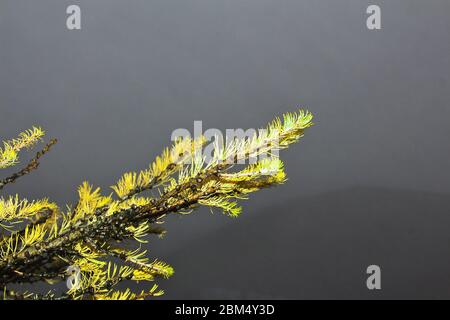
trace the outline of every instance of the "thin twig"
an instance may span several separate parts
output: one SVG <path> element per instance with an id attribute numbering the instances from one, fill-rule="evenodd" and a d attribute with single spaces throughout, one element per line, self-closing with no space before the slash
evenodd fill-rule
<path id="1" fill-rule="evenodd" d="M 53 139 L 48 143 L 47 143 L 43 149 L 36 153 L 35 157 L 34 158 L 30 160 L 26 167 L 8 177 L 1 180 L 0 181 L 0 190 L 1 190 L 8 184 L 14 183 L 16 180 L 23 176 L 28 174 L 32 171 L 37 169 L 39 165 L 39 160 L 42 156 L 48 152 L 53 145 L 57 143 L 57 139 Z"/>

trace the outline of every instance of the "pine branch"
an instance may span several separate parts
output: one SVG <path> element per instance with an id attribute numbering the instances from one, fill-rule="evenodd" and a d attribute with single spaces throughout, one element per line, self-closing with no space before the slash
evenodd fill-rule
<path id="1" fill-rule="evenodd" d="M 18 155 L 21 150 L 25 148 L 30 148 L 34 145 L 41 140 L 45 133 L 40 127 L 32 127 L 34 128 L 25 131 L 19 134 L 18 138 L 6 141 L 3 142 L 3 148 L 0 148 L 0 169 L 9 167 L 18 164 Z"/>
<path id="2" fill-rule="evenodd" d="M 158 226 L 168 214 L 187 214 L 199 206 L 216 207 L 233 218 L 242 213 L 237 201 L 246 199 L 250 193 L 286 182 L 283 161 L 274 157 L 264 158 L 241 169 L 234 164 L 271 154 L 290 145 L 303 136 L 304 130 L 311 126 L 312 114 L 302 111 L 284 115 L 283 120 L 277 118 L 264 130 L 260 130 L 255 136 L 233 140 L 225 148 L 215 145 L 212 159 L 207 162 L 198 150 L 205 145 L 206 140 L 203 136 L 196 139 L 185 138 L 176 141 L 171 148 L 167 148 L 148 168 L 137 173 L 125 173 L 112 188 L 116 195 L 102 195 L 101 190 L 85 182 L 78 189 L 79 200 L 73 209 L 69 207 L 65 212 L 46 200 L 31 202 L 13 197 L 0 203 L 0 217 L 9 223 L 10 233 L 0 241 L 0 288 L 3 288 L 5 298 L 98 299 L 141 299 L 151 296 L 160 296 L 163 292 L 155 285 L 147 292 L 133 293 L 129 290 L 116 291 L 114 286 L 125 281 L 155 281 L 158 277 L 167 278 L 173 274 L 173 268 L 164 262 L 157 260 L 150 261 L 146 251 L 140 247 L 132 249 L 124 245 L 124 240 L 135 240 L 135 243 L 146 242 L 149 234 L 161 235 L 164 231 Z M 63 281 L 67 267 L 76 267 L 79 271 L 76 286 L 72 287 L 64 294 L 58 296 L 51 294 L 45 296 L 11 293 L 6 287 L 16 283 L 32 283 L 38 281 Z M 34 168 L 38 160 L 53 143 L 52 142 L 36 156 L 29 168 Z M 159 196 L 146 197 L 141 194 L 149 190 L 155 190 Z M 25 223 L 24 228 L 13 230 L 17 222 Z M 120 260 L 120 264 L 113 263 L 112 259 Z"/>
<path id="3" fill-rule="evenodd" d="M 37 169 L 39 165 L 39 159 L 48 152 L 53 145 L 57 143 L 57 139 L 53 139 L 48 143 L 47 143 L 43 149 L 36 153 L 35 157 L 29 161 L 29 162 L 24 168 L 8 177 L 1 180 L 0 181 L 0 190 L 1 190 L 8 184 L 13 183 L 19 178 L 28 174 L 32 171 Z"/>

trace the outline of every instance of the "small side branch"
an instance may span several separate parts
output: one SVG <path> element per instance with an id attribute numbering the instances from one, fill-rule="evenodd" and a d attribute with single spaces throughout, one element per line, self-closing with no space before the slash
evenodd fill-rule
<path id="1" fill-rule="evenodd" d="M 24 176 L 37 169 L 39 165 L 39 159 L 48 152 L 53 145 L 57 143 L 57 139 L 53 139 L 48 143 L 47 143 L 43 149 L 36 153 L 35 157 L 34 158 L 30 160 L 26 167 L 8 177 L 1 180 L 0 181 L 0 190 L 1 190 L 8 184 L 14 183 L 16 180 L 23 176 Z"/>

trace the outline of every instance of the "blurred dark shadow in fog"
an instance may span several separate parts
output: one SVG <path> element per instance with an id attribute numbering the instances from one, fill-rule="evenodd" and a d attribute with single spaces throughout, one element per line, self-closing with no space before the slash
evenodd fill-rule
<path id="1" fill-rule="evenodd" d="M 343 190 L 310 197 L 298 198 L 275 205 L 259 212 L 248 212 L 231 224 L 189 243 L 180 243 L 180 249 L 167 256 L 167 260 L 175 266 L 176 274 L 171 280 L 159 282 L 166 291 L 165 298 L 172 299 L 251 299 L 368 298 L 450 298 L 450 196 L 442 194 L 403 190 L 394 190 L 362 187 Z M 382 290 L 377 292 L 367 290 L 365 268 L 371 264 L 379 264 L 382 270 Z"/>

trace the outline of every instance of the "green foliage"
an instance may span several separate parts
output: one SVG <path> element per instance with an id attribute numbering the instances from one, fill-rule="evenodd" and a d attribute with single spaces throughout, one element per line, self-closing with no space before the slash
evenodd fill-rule
<path id="1" fill-rule="evenodd" d="M 30 148 L 34 145 L 44 136 L 45 132 L 41 128 L 37 127 L 33 127 L 33 128 L 25 131 L 19 134 L 18 138 L 3 142 L 3 148 L 0 148 L 0 169 L 12 166 L 18 163 L 18 155 L 21 150 L 25 148 Z"/>
<path id="2" fill-rule="evenodd" d="M 274 156 L 260 158 L 287 147 L 303 136 L 304 130 L 312 125 L 312 115 L 308 112 L 300 111 L 284 115 L 283 119 L 276 118 L 265 130 L 259 130 L 255 136 L 232 140 L 225 148 L 215 146 L 212 158 L 208 162 L 199 150 L 207 143 L 205 137 L 180 139 L 162 152 L 148 168 L 138 172 L 125 173 L 112 187 L 113 193 L 105 195 L 97 188 L 85 181 L 78 189 L 78 203 L 63 210 L 47 199 L 31 201 L 20 199 L 17 195 L 0 197 L 0 288 L 4 299 L 142 299 L 163 294 L 155 283 L 150 290 L 134 293 L 128 289 L 121 291 L 115 288 L 122 281 L 154 281 L 158 278 L 169 278 L 174 272 L 173 268 L 165 262 L 149 259 L 147 252 L 141 248 L 140 243 L 147 242 L 150 234 L 161 236 L 166 232 L 159 227 L 167 213 L 187 214 L 200 205 L 218 209 L 235 218 L 243 211 L 237 202 L 247 198 L 250 193 L 285 182 L 286 178 L 282 161 Z M 44 131 L 38 127 L 20 134 L 18 138 L 4 142 L 4 147 L 0 151 L 0 169 L 17 164 L 19 150 L 33 146 L 43 137 Z M 14 283 L 33 283 L 45 280 L 51 284 L 66 280 L 68 267 L 77 269 L 76 282 L 64 294 L 56 294 L 53 290 L 46 294 L 13 292 L 10 288 Z M 57 141 L 51 140 L 24 169 L 0 182 L 0 189 L 36 168 L 39 159 Z M 261 159 L 254 163 L 242 166 L 236 165 L 250 159 Z M 126 240 L 133 240 L 135 247 L 131 249 Z M 143 195 L 148 190 L 150 195 Z"/>

